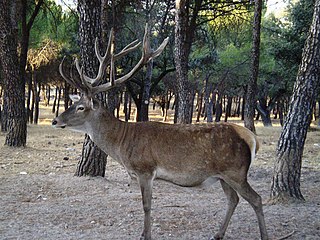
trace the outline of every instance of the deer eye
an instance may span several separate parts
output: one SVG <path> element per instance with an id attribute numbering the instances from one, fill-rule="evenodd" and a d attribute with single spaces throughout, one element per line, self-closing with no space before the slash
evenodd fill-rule
<path id="1" fill-rule="evenodd" d="M 77 111 L 84 111 L 86 109 L 82 106 L 78 106 Z"/>

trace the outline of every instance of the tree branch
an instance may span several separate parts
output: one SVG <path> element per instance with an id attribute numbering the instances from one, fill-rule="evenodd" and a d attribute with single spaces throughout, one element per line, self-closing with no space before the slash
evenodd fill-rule
<path id="1" fill-rule="evenodd" d="M 26 28 L 27 26 L 27 31 L 30 32 L 32 26 L 34 21 L 40 10 L 42 3 L 43 5 L 44 0 L 39 0 L 35 7 L 35 8 L 28 22 Z"/>

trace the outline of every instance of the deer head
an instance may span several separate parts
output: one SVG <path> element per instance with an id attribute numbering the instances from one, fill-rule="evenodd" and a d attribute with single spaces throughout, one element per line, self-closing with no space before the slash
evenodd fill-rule
<path id="1" fill-rule="evenodd" d="M 148 31 L 148 25 L 146 25 L 142 45 L 142 56 L 138 62 L 128 73 L 116 79 L 115 61 L 116 61 L 130 52 L 138 48 L 141 44 L 138 40 L 133 41 L 125 47 L 118 53 L 114 53 L 114 32 L 112 28 L 111 30 L 105 54 L 101 56 L 97 38 L 95 42 L 95 54 L 99 61 L 99 66 L 97 75 L 94 79 L 84 74 L 83 67 L 80 67 L 79 60 L 75 58 L 75 65 L 80 78 L 76 79 L 66 76 L 63 70 L 63 66 L 64 58 L 59 67 L 60 75 L 71 85 L 80 90 L 82 96 L 71 96 L 71 100 L 73 100 L 74 104 L 58 117 L 52 121 L 52 126 L 63 128 L 68 127 L 72 130 L 87 132 L 85 124 L 92 117 L 92 113 L 101 107 L 101 104 L 94 96 L 98 93 L 107 91 L 127 81 L 149 61 L 154 58 L 155 58 L 161 54 L 168 42 L 168 38 L 165 39 L 157 49 L 153 51 L 150 46 Z M 109 76 L 109 81 L 101 84 L 103 77 L 108 72 Z"/>
<path id="2" fill-rule="evenodd" d="M 92 113 L 100 107 L 101 103 L 97 100 L 94 98 L 90 98 L 87 94 L 83 94 L 82 97 L 81 97 L 77 95 L 70 95 L 71 100 L 75 103 L 58 117 L 53 120 L 52 123 L 53 126 L 59 128 L 63 128 L 67 127 L 74 131 L 87 132 L 87 129 L 86 124 L 92 117 Z"/>

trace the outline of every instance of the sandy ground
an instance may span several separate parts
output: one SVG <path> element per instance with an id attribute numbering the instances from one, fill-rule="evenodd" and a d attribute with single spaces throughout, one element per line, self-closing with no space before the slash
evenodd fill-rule
<path id="1" fill-rule="evenodd" d="M 129 186 L 126 171 L 112 159 L 108 160 L 106 178 L 73 177 L 81 152 L 83 135 L 67 131 L 53 129 L 44 121 L 39 126 L 28 125 L 28 144 L 26 148 L 10 148 L 3 146 L 5 135 L 0 133 L 0 239 L 55 239 L 139 239 L 143 223 L 143 214 L 139 188 L 136 182 Z M 153 239 L 179 239 L 183 240 L 200 239 L 209 239 L 218 229 L 226 210 L 226 199 L 219 183 L 215 183 L 212 188 L 187 188 L 179 187 L 163 181 L 156 180 L 154 186 L 152 213 L 153 220 L 152 227 Z M 302 191 L 306 199 L 304 203 L 293 203 L 285 205 L 264 205 L 264 209 L 267 227 L 271 239 L 276 239 L 289 234 L 288 239 L 296 240 L 305 239 L 311 240 L 320 239 L 320 131 L 309 132 L 304 155 L 301 182 Z M 275 148 L 280 131 L 279 127 L 268 128 L 258 127 L 257 130 L 262 147 L 249 172 L 249 182 L 267 203 L 270 190 Z M 248 203 L 241 199 L 227 231 L 225 239 L 259 239 L 258 224 L 253 210 Z"/>

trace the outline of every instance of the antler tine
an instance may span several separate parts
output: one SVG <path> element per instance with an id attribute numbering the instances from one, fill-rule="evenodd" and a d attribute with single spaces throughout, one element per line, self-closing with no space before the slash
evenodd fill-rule
<path id="1" fill-rule="evenodd" d="M 110 33 L 108 43 L 105 54 L 102 56 L 100 53 L 99 45 L 98 42 L 98 38 L 95 39 L 95 45 L 94 45 L 96 57 L 98 58 L 99 62 L 99 67 L 97 76 L 94 78 L 88 77 L 88 76 L 84 74 L 83 77 L 83 79 L 87 82 L 92 85 L 97 84 L 103 77 L 106 66 L 110 60 L 112 52 L 113 52 L 114 44 L 113 45 L 114 39 L 114 32 L 112 27 Z"/>
<path id="2" fill-rule="evenodd" d="M 115 46 L 112 46 L 114 41 L 114 30 L 112 27 L 109 34 L 108 44 L 107 47 L 104 57 L 105 59 L 109 53 L 114 50 L 111 48 Z"/>
<path id="3" fill-rule="evenodd" d="M 110 80 L 110 84 L 113 85 L 115 80 L 115 76 L 114 63 L 114 42 L 112 41 L 110 45 L 111 46 L 110 49 L 110 77 L 109 75 Z M 113 32 L 112 30 L 112 34 L 113 36 Z"/>
<path id="4" fill-rule="evenodd" d="M 148 29 L 148 24 L 146 24 L 145 28 L 145 32 L 143 40 L 143 47 L 145 58 L 145 63 L 147 63 L 151 58 L 155 58 L 160 55 L 166 46 L 169 40 L 169 37 L 165 38 L 158 48 L 154 51 L 151 50 L 149 38 Z"/>
<path id="5" fill-rule="evenodd" d="M 64 80 L 74 87 L 78 89 L 82 92 L 86 91 L 85 90 L 82 85 L 76 82 L 72 77 L 71 75 L 71 78 L 70 78 L 65 75 L 63 71 L 63 64 L 65 59 L 65 55 L 59 66 L 59 72 L 61 76 L 62 76 Z"/>
<path id="6" fill-rule="evenodd" d="M 73 85 L 73 82 L 68 78 L 64 75 L 63 68 L 63 63 L 65 59 L 65 56 L 64 56 L 59 66 L 59 71 L 60 75 L 64 78 L 64 80 Z"/>
<path id="7" fill-rule="evenodd" d="M 113 54 L 113 51 L 111 52 L 110 63 L 110 86 L 113 86 L 115 81 L 115 71 L 114 62 L 119 59 L 123 56 L 136 49 L 136 48 L 142 43 L 137 40 L 136 40 L 129 44 L 125 47 L 118 53 L 117 54 Z M 115 49 L 111 49 L 113 50 Z"/>
<path id="8" fill-rule="evenodd" d="M 80 67 L 80 64 L 78 58 L 75 58 L 75 65 L 78 72 L 80 76 L 81 82 L 82 80 L 82 85 L 84 86 L 83 89 L 85 89 L 87 93 L 91 93 L 92 92 L 92 88 L 90 84 L 86 81 L 84 73 L 83 67 Z"/>
<path id="9" fill-rule="evenodd" d="M 135 42 L 133 42 L 126 47 L 119 53 L 117 55 L 113 55 L 111 56 L 110 82 L 103 84 L 99 86 L 92 87 L 92 90 L 94 94 L 101 92 L 106 91 L 126 81 L 132 77 L 139 69 L 151 59 L 156 57 L 159 56 L 164 49 L 168 42 L 169 38 L 166 38 L 155 51 L 152 51 L 150 46 L 148 30 L 148 25 L 146 24 L 144 37 L 143 38 L 143 46 L 142 55 L 139 61 L 134 67 L 134 68 L 125 75 L 121 77 L 118 79 L 114 80 L 114 61 L 116 60 L 116 56 L 117 56 L 117 60 L 121 54 L 122 57 L 124 52 L 128 53 L 127 52 L 132 49 L 132 50 L 136 48 L 136 47 L 140 45 L 140 42 L 134 46 Z M 132 46 L 134 47 L 129 47 Z"/>
<path id="10" fill-rule="evenodd" d="M 160 45 L 157 50 L 153 51 L 151 58 L 155 58 L 159 56 L 162 52 L 166 46 L 169 40 L 169 37 L 165 38 L 164 40 Z"/>
<path id="11" fill-rule="evenodd" d="M 103 57 L 100 53 L 100 51 L 98 45 L 98 37 L 96 37 L 94 46 L 95 50 L 96 57 L 98 58 L 99 62 L 103 61 Z M 107 53 L 108 49 L 108 47 L 104 56 L 105 57 Z M 109 36 L 109 40 L 110 42 L 110 38 Z M 109 47 L 109 42 L 108 45 Z"/>
<path id="12" fill-rule="evenodd" d="M 129 44 L 125 47 L 118 53 L 114 55 L 114 59 L 115 61 L 119 59 L 123 56 L 134 50 L 138 48 L 141 43 L 141 41 L 139 41 L 138 39 L 134 41 Z"/>

